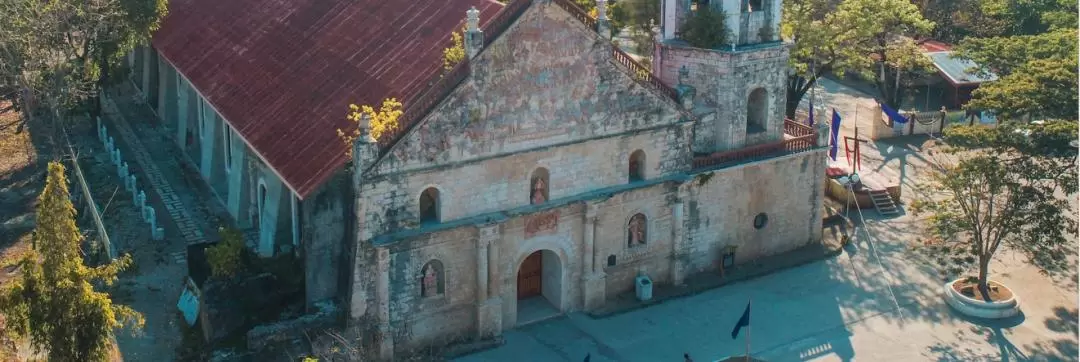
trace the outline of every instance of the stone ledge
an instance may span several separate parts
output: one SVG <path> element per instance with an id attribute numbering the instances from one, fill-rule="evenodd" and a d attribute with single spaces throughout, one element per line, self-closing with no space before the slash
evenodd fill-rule
<path id="1" fill-rule="evenodd" d="M 505 342 L 504 338 L 500 335 L 492 338 L 475 341 L 465 342 L 458 344 L 456 344 L 446 347 L 441 356 L 447 360 L 452 360 L 464 356 L 492 349 L 502 346 Z"/>
<path id="2" fill-rule="evenodd" d="M 812 243 L 790 251 L 761 258 L 751 263 L 737 265 L 728 270 L 723 277 L 714 272 L 707 272 L 688 277 L 683 285 L 678 286 L 664 285 L 655 285 L 653 292 L 653 299 L 643 302 L 636 299 L 633 292 L 627 292 L 607 301 L 604 307 L 586 313 L 591 317 L 595 319 L 605 318 L 640 309 L 672 300 L 694 295 L 726 285 L 756 278 L 779 270 L 791 268 L 817 261 L 826 259 L 839 255 L 842 250 L 840 245 L 832 243 Z"/>

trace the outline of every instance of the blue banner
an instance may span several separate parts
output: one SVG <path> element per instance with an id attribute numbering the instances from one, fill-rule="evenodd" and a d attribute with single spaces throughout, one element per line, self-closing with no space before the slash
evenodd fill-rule
<path id="1" fill-rule="evenodd" d="M 838 145 L 838 137 L 840 126 L 842 120 L 838 113 L 834 107 L 833 112 L 831 128 L 830 144 L 829 155 L 830 158 L 835 161 L 837 157 Z"/>
<path id="2" fill-rule="evenodd" d="M 908 122 L 908 119 L 900 114 L 899 112 L 893 109 L 884 103 L 879 103 L 883 111 L 893 122 L 898 123 L 904 123 Z"/>

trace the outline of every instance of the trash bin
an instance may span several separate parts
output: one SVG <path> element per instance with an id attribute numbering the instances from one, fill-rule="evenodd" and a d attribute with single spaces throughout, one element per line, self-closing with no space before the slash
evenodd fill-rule
<path id="1" fill-rule="evenodd" d="M 636 277 L 636 294 L 637 298 L 641 301 L 649 301 L 652 297 L 652 290 L 653 284 L 648 276 L 643 275 Z"/>

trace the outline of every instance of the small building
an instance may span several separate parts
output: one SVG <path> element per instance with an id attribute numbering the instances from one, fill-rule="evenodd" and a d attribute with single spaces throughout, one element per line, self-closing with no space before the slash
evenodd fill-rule
<path id="1" fill-rule="evenodd" d="M 941 101 L 944 106 L 951 109 L 960 108 L 971 99 L 973 91 L 983 83 L 997 80 L 997 76 L 993 74 L 981 74 L 977 70 L 979 66 L 970 60 L 957 57 L 953 51 L 951 45 L 933 40 L 927 40 L 920 44 L 923 54 L 929 57 L 942 80 L 938 86 L 941 90 Z"/>

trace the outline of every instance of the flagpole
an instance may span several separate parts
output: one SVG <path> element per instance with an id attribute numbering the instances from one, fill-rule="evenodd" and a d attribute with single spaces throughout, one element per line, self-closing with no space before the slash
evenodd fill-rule
<path id="1" fill-rule="evenodd" d="M 745 361 L 750 362 L 750 358 L 751 332 L 752 326 L 749 324 L 747 324 L 746 350 Z M 748 310 L 752 308 L 752 297 L 748 299 Z"/>

